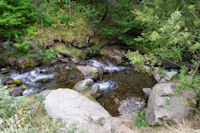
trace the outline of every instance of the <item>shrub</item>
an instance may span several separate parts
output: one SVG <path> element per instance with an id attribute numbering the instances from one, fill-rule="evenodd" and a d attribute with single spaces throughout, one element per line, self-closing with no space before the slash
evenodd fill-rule
<path id="1" fill-rule="evenodd" d="M 60 128 L 63 127 L 63 123 L 59 121 L 53 121 L 50 117 L 46 115 L 46 112 L 43 107 L 43 97 L 39 95 L 33 96 L 13 97 L 8 94 L 8 91 L 6 86 L 2 86 L 0 83 L 0 132 L 9 133 L 13 132 L 17 133 L 26 132 L 34 133 L 39 132 L 46 132 L 48 133 L 59 132 Z"/>
<path id="2" fill-rule="evenodd" d="M 148 126 L 148 124 L 145 117 L 145 112 L 143 111 L 139 112 L 138 113 L 138 114 L 136 118 L 135 125 L 138 127 L 144 127 Z"/>
<path id="3" fill-rule="evenodd" d="M 8 38 L 12 39 L 16 36 L 18 36 L 24 34 L 28 25 L 36 22 L 39 21 L 39 12 L 37 12 L 36 7 L 34 7 L 31 3 L 32 0 L 1 0 L 0 3 L 0 36 L 5 39 L 9 39 Z"/>

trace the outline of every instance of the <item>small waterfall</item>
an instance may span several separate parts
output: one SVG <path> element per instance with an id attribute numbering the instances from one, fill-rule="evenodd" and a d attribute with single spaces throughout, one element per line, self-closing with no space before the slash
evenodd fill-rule
<path id="1" fill-rule="evenodd" d="M 102 68 L 107 71 L 111 73 L 113 72 L 117 72 L 123 70 L 128 69 L 128 67 L 122 66 L 117 66 L 111 63 L 111 62 L 107 60 L 104 62 L 108 65 L 105 65 L 102 63 L 96 60 L 92 59 L 91 59 L 89 60 L 88 61 L 88 65 L 99 68 Z"/>
<path id="2" fill-rule="evenodd" d="M 14 79 L 16 79 L 20 80 L 25 84 L 31 86 L 37 86 L 38 83 L 36 82 L 43 79 L 53 79 L 55 75 L 55 72 L 51 73 L 47 71 L 51 70 L 48 68 L 36 68 L 31 71 L 23 73 L 14 73 L 16 72 L 11 73 L 10 77 Z M 47 74 L 48 73 L 50 74 Z"/>
<path id="3" fill-rule="evenodd" d="M 114 90 L 118 88 L 118 84 L 115 82 L 110 80 L 105 82 L 102 81 L 98 82 L 99 87 L 100 85 L 100 90 L 104 91 L 109 90 Z"/>

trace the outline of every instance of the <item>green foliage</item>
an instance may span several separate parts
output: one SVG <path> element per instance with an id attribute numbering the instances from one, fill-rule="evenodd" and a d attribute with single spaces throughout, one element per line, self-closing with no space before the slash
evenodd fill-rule
<path id="1" fill-rule="evenodd" d="M 137 127 L 144 127 L 148 126 L 148 124 L 145 117 L 145 112 L 143 111 L 139 112 L 138 112 L 136 119 L 135 124 Z"/>
<path id="2" fill-rule="evenodd" d="M 43 50 L 39 53 L 35 53 L 39 55 L 37 56 L 46 57 L 47 57 L 48 60 L 51 60 L 56 57 L 56 53 L 55 50 L 51 49 L 41 49 Z"/>
<path id="3" fill-rule="evenodd" d="M 13 42 L 9 40 L 6 41 L 2 43 L 3 48 L 7 49 L 11 47 L 13 44 Z"/>
<path id="4" fill-rule="evenodd" d="M 14 43 L 14 46 L 18 52 L 27 53 L 28 53 L 28 52 L 30 49 L 32 45 L 32 41 L 31 43 L 30 41 L 26 39 L 27 40 L 23 40 L 20 44 L 20 42 L 18 43 Z"/>
<path id="5" fill-rule="evenodd" d="M 140 37 L 134 38 L 136 42 L 141 45 L 146 44 L 141 50 L 145 50 L 150 52 L 154 55 L 160 58 L 166 58 L 175 61 L 189 60 L 193 58 L 194 52 L 200 52 L 199 41 L 198 37 L 200 33 L 200 29 L 199 25 L 194 24 L 196 23 L 200 23 L 200 19 L 199 18 L 200 14 L 196 12 L 200 9 L 197 6 L 198 2 L 190 2 L 186 0 L 181 2 L 179 1 L 173 2 L 170 0 L 162 1 L 164 0 L 149 1 L 143 0 L 143 5 L 141 9 L 137 9 L 133 12 L 136 17 L 135 20 L 140 22 L 143 27 L 143 30 Z M 188 9 L 193 7 L 194 12 Z M 181 10 L 177 10 L 179 6 Z M 195 20 L 194 16 L 198 17 Z M 182 6 L 185 8 L 181 8 Z"/>
<path id="6" fill-rule="evenodd" d="M 180 95 L 182 90 L 193 90 L 195 91 L 197 95 L 197 99 L 193 99 L 192 102 L 200 101 L 200 76 L 196 75 L 198 76 L 195 76 L 192 80 L 191 78 L 194 72 L 192 69 L 188 74 L 188 68 L 184 67 L 180 70 L 179 78 L 180 82 L 180 83 L 178 87 L 177 86 L 176 91 L 177 95 Z"/>
<path id="7" fill-rule="evenodd" d="M 134 5 L 134 1 L 120 0 L 119 0 L 117 4 L 110 4 L 109 7 L 109 11 L 108 15 L 109 19 L 110 22 L 105 26 L 104 31 L 105 36 L 109 36 L 109 38 L 115 38 L 119 40 L 128 45 L 131 45 L 135 43 L 134 37 L 139 33 L 142 27 L 141 27 L 139 22 L 134 19 L 135 16 L 131 11 L 135 8 L 131 5 Z"/>
<path id="8" fill-rule="evenodd" d="M 102 45 L 96 44 L 92 46 L 91 46 L 89 51 L 90 53 L 90 55 L 94 55 L 98 54 L 99 50 L 100 52 L 101 46 Z"/>
<path id="9" fill-rule="evenodd" d="M 90 91 L 91 89 L 91 88 L 87 83 L 84 88 L 84 91 Z"/>
<path id="10" fill-rule="evenodd" d="M 0 132 L 9 133 L 13 132 L 17 133 L 28 132 L 33 133 L 46 132 L 48 133 L 59 132 L 59 128 L 63 126 L 59 121 L 53 122 L 52 121 L 50 117 L 46 115 L 46 112 L 41 103 L 43 101 L 43 97 L 37 95 L 32 97 L 13 97 L 8 94 L 8 91 L 6 86 L 2 86 L 2 84 L 0 84 L 0 122 Z"/>
<path id="11" fill-rule="evenodd" d="M 12 39 L 16 36 L 23 35 L 21 34 L 25 33 L 25 30 L 28 26 L 28 24 L 31 24 L 36 22 L 40 20 L 38 18 L 39 13 L 36 9 L 31 3 L 32 0 L 14 0 L 16 1 L 10 0 L 1 0 L 0 3 L 0 36 L 3 38 L 8 39 L 8 38 Z"/>

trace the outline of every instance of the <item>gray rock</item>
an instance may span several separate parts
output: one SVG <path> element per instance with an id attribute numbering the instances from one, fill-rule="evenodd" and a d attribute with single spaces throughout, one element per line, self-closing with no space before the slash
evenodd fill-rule
<path id="1" fill-rule="evenodd" d="M 76 133 L 81 133 L 85 132 L 90 133 L 135 133 L 135 131 L 131 129 L 133 124 L 134 119 L 132 115 L 121 115 L 123 116 L 115 117 L 110 117 L 103 119 L 101 119 L 93 123 L 88 123 L 90 124 L 85 125 L 76 131 Z"/>
<path id="2" fill-rule="evenodd" d="M 5 86 L 6 85 L 15 84 L 14 80 L 12 79 L 14 78 L 8 77 L 7 77 L 3 79 L 2 82 Z"/>
<path id="3" fill-rule="evenodd" d="M 14 97 L 21 96 L 22 96 L 23 90 L 19 87 L 11 87 L 13 88 L 9 88 L 9 94 L 12 96 L 16 96 Z"/>
<path id="4" fill-rule="evenodd" d="M 100 87 L 98 83 L 94 83 L 96 84 L 92 85 L 91 90 L 87 93 L 91 94 L 94 98 L 97 98 L 101 96 Z"/>
<path id="5" fill-rule="evenodd" d="M 8 67 L 4 68 L 1 68 L 0 71 L 1 74 L 5 74 L 9 72 L 10 68 Z"/>
<path id="6" fill-rule="evenodd" d="M 151 93 L 152 89 L 150 88 L 144 88 L 142 89 L 146 96 L 149 96 Z"/>
<path id="7" fill-rule="evenodd" d="M 61 118 L 66 124 L 66 131 L 68 131 L 73 128 L 76 127 L 78 128 L 92 122 L 92 121 L 96 121 L 102 118 L 110 117 L 111 115 L 99 104 L 90 100 L 81 94 L 73 90 L 69 89 L 59 89 L 55 90 L 52 90 L 49 95 L 47 95 L 45 102 L 44 100 L 45 108 L 47 111 L 48 115 L 52 116 L 54 119 Z"/>
<path id="8" fill-rule="evenodd" d="M 100 91 L 100 87 L 98 83 L 96 83 L 92 85 L 91 89 L 90 94 L 95 94 L 99 92 Z"/>
<path id="9" fill-rule="evenodd" d="M 98 68 L 90 66 L 78 66 L 76 67 L 85 77 L 89 77 L 94 78 L 98 77 L 98 71 L 99 73 Z"/>
<path id="10" fill-rule="evenodd" d="M 87 87 L 90 87 L 91 88 L 94 83 L 95 82 L 91 79 L 87 78 L 87 79 L 81 81 L 75 84 L 74 88 L 78 91 L 81 92 L 79 91 L 83 91 L 89 88 Z"/>
<path id="11" fill-rule="evenodd" d="M 122 101 L 120 107 L 118 109 L 119 113 L 125 115 L 130 114 L 134 114 L 138 112 L 139 111 L 145 110 L 144 109 L 144 108 L 146 104 L 144 99 L 132 97 L 132 98 L 125 100 Z"/>
<path id="12" fill-rule="evenodd" d="M 183 94 L 179 97 L 178 98 L 174 92 L 174 91 L 176 88 L 178 84 L 179 83 L 159 83 L 154 86 L 149 98 L 148 103 L 148 105 L 146 113 L 146 118 L 149 124 L 152 125 L 161 125 L 163 124 L 163 120 L 169 123 L 176 122 L 180 122 L 192 115 L 193 111 L 195 107 L 195 105 L 196 104 L 192 103 L 185 104 L 183 103 L 189 100 L 197 98 L 195 93 L 193 90 L 189 90 L 181 91 L 181 94 Z"/>

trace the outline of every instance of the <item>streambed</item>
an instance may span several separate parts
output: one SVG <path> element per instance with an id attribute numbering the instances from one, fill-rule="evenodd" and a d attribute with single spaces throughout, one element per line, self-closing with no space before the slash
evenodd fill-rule
<path id="1" fill-rule="evenodd" d="M 86 78 L 80 71 L 76 69 L 76 65 L 91 66 L 99 69 L 100 68 L 104 70 L 104 73 L 100 76 L 102 77 L 94 80 L 99 84 L 102 96 L 97 99 L 96 100 L 106 109 L 111 113 L 111 115 L 115 116 L 119 115 L 118 109 L 119 105 L 115 103 L 116 98 L 120 101 L 133 97 L 139 97 L 143 99 L 147 99 L 146 98 L 141 89 L 151 87 L 156 83 L 153 77 L 146 74 L 134 71 L 133 67 L 128 63 L 124 63 L 124 65 L 116 66 L 111 60 L 105 59 L 88 59 L 90 60 L 81 61 L 78 65 L 71 62 L 61 62 L 47 66 L 43 66 L 37 67 L 31 70 L 17 70 L 13 69 L 8 73 L 3 76 L 9 78 L 18 79 L 22 81 L 23 85 L 25 85 L 29 88 L 23 92 L 23 95 L 29 95 L 40 92 L 46 89 L 69 88 L 74 90 L 74 85 L 78 82 Z"/>

